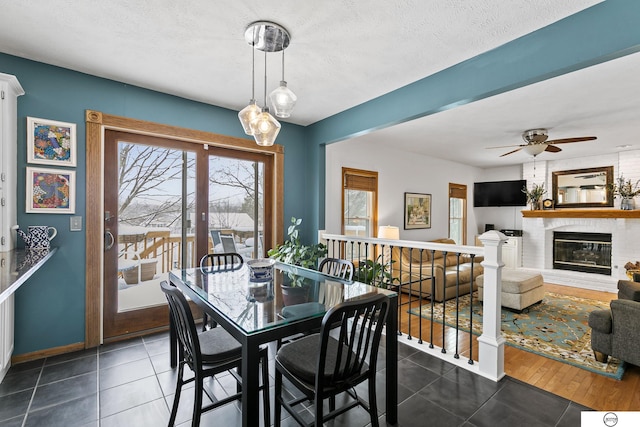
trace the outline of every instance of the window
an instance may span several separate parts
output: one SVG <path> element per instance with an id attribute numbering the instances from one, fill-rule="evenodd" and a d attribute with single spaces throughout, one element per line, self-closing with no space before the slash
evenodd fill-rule
<path id="1" fill-rule="evenodd" d="M 351 236 L 364 237 L 374 237 L 375 231 L 377 227 L 377 186 L 378 172 L 346 168 L 342 168 L 343 193 L 342 208 L 343 215 L 342 220 L 342 234 Z"/>
<path id="2" fill-rule="evenodd" d="M 457 244 L 462 245 L 466 244 L 466 205 L 467 185 L 449 183 L 449 238 L 454 240 Z"/>

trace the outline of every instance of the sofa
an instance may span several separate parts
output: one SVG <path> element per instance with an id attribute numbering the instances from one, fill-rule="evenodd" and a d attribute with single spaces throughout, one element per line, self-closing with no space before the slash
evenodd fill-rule
<path id="1" fill-rule="evenodd" d="M 392 277 L 403 284 L 401 292 L 411 293 L 417 296 L 422 292 L 422 298 L 431 299 L 431 283 L 432 265 L 435 278 L 435 289 L 434 300 L 440 302 L 456 297 L 456 284 L 459 279 L 459 295 L 469 294 L 473 285 L 473 290 L 477 289 L 475 279 L 484 272 L 481 263 L 484 258 L 480 256 L 476 256 L 473 261 L 473 276 L 471 259 L 469 255 L 446 252 L 446 259 L 443 251 L 424 250 L 394 247 L 391 254 L 392 264 Z M 435 243 L 455 245 L 455 241 L 446 238 L 429 241 Z M 407 284 L 411 280 L 415 281 L 411 285 Z"/>
<path id="2" fill-rule="evenodd" d="M 635 365 L 640 366 L 640 338 L 637 333 L 640 328 L 640 283 L 623 280 L 619 280 L 618 285 L 618 299 L 610 301 L 610 309 L 595 310 L 589 314 L 588 324 L 592 328 L 591 339 L 591 344 L 595 359 L 605 364 L 610 356 Z"/>

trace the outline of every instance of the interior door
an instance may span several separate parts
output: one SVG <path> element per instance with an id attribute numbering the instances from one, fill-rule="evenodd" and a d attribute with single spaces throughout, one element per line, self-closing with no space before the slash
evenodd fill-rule
<path id="1" fill-rule="evenodd" d="M 194 267 L 201 254 L 197 249 L 197 241 L 207 235 L 206 222 L 196 220 L 198 153 L 203 151 L 203 145 L 169 139 L 109 130 L 105 132 L 104 216 L 105 227 L 103 336 L 105 341 L 117 337 L 168 325 L 168 311 L 165 298 L 158 283 L 168 279 L 168 272 L 173 269 Z"/>

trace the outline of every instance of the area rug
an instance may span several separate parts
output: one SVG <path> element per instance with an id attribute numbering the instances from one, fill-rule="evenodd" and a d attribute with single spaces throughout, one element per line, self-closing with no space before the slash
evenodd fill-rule
<path id="1" fill-rule="evenodd" d="M 609 307 L 608 302 L 557 294 L 547 292 L 542 302 L 534 305 L 521 314 L 502 308 L 502 333 L 508 345 L 518 348 L 616 379 L 621 379 L 624 372 L 624 363 L 610 357 L 608 363 L 600 363 L 595 360 L 590 344 L 591 330 L 588 324 L 589 313 L 594 310 Z M 477 298 L 477 292 L 474 292 L 473 303 L 473 335 L 480 335 L 482 331 L 482 304 Z M 469 332 L 469 294 L 460 298 L 459 328 Z M 454 326 L 456 322 L 455 309 L 456 299 L 446 301 L 445 314 L 445 325 Z M 410 313 L 429 319 L 431 315 L 431 305 L 423 305 L 422 311 L 418 308 L 412 309 Z M 436 303 L 434 309 L 435 322 L 442 323 L 442 303 Z"/>

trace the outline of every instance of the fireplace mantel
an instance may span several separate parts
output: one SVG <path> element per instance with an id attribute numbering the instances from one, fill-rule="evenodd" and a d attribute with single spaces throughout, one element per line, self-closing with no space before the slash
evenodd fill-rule
<path id="1" fill-rule="evenodd" d="M 524 218 L 612 218 L 635 219 L 640 219 L 640 210 L 603 209 L 584 209 L 564 209 L 542 210 L 523 210 L 522 214 Z"/>

